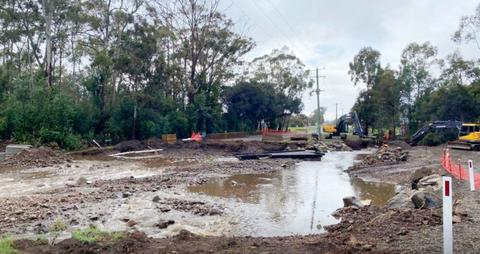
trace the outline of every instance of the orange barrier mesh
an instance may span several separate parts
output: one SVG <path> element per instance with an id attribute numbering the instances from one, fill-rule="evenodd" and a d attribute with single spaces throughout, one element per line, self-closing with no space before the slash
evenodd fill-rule
<path id="1" fill-rule="evenodd" d="M 452 160 L 451 156 L 447 150 L 444 150 L 443 154 L 441 157 L 441 161 L 443 169 L 449 173 L 454 177 L 460 180 L 469 180 L 469 176 L 468 171 L 464 168 L 462 167 L 460 159 L 459 158 L 456 162 Z M 480 173 L 474 173 L 474 177 L 475 189 L 479 189 L 480 187 Z"/>

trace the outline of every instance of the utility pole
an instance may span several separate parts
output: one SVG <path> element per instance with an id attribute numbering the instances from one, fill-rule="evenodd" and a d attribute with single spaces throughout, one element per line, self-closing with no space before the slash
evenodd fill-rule
<path id="1" fill-rule="evenodd" d="M 316 86 L 317 104 L 317 130 L 319 138 L 320 140 L 321 138 L 321 130 L 320 125 L 321 117 L 320 98 L 320 92 L 324 91 L 325 90 L 320 90 L 319 85 L 319 70 L 320 69 L 316 68 Z M 325 76 L 322 76 L 320 77 L 325 78 Z"/>

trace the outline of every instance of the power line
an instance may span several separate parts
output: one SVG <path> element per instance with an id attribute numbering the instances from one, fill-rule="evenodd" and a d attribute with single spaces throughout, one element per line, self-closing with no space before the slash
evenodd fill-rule
<path id="1" fill-rule="evenodd" d="M 292 45 L 290 46 L 297 48 L 301 50 L 302 48 L 303 47 L 298 47 L 298 45 L 292 41 L 290 39 L 288 35 L 284 33 L 285 32 L 281 29 L 280 28 L 267 13 L 262 6 L 258 4 L 255 0 L 251 0 L 252 3 L 256 6 L 258 10 L 273 26 L 280 34 L 282 36 Z"/>
<path id="2" fill-rule="evenodd" d="M 287 26 L 293 34 L 296 34 L 296 29 L 286 20 L 288 20 L 275 6 L 271 1 L 272 0 L 267 0 L 267 4 L 268 2 L 275 12 L 280 16 L 280 18 Z M 304 42 L 300 41 L 298 42 L 301 44 L 306 48 L 310 48 L 309 47 L 302 43 Z"/>
<path id="3" fill-rule="evenodd" d="M 246 14 L 246 13 L 242 7 L 235 3 L 235 0 L 232 1 L 233 5 L 234 5 L 239 9 L 242 14 L 248 18 L 248 19 L 253 20 L 250 16 Z M 258 27 L 264 32 L 268 34 L 273 37 L 272 35 L 274 35 L 269 31 L 267 30 L 269 29 L 264 28 L 262 25 L 258 24 Z M 255 23 L 254 21 L 253 23 Z"/>

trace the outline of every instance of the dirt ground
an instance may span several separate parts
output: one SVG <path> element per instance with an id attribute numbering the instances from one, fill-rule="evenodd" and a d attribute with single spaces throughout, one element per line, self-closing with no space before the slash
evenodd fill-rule
<path id="1" fill-rule="evenodd" d="M 341 219 L 340 223 L 326 227 L 328 233 L 316 235 L 279 237 L 249 237 L 207 236 L 203 234 L 195 234 L 183 229 L 161 238 L 147 237 L 142 228 L 133 225 L 122 240 L 101 241 L 91 244 L 82 244 L 66 236 L 55 245 L 48 245 L 45 241 L 25 240 L 50 233 L 53 220 L 60 218 L 71 228 L 108 221 L 110 217 L 121 216 L 97 211 L 108 210 L 107 205 L 123 205 L 116 201 L 135 196 L 151 199 L 150 193 L 168 193 L 164 196 L 160 195 L 154 208 L 157 213 L 170 214 L 174 211 L 207 221 L 212 217 L 222 216 L 224 209 L 221 204 L 192 199 L 180 193 L 185 186 L 201 184 L 214 177 L 225 177 L 236 174 L 261 174 L 294 167 L 296 160 L 270 160 L 233 162 L 220 159 L 238 152 L 248 152 L 281 149 L 286 149 L 285 145 L 265 145 L 260 142 L 248 144 L 242 142 L 226 143 L 213 143 L 201 146 L 197 144 L 170 146 L 133 142 L 116 147 L 119 152 L 139 149 L 160 147 L 165 148 L 163 157 L 142 162 L 118 160 L 113 160 L 102 151 L 79 155 L 46 166 L 41 169 L 25 167 L 17 172 L 4 172 L 2 176 L 7 187 L 0 187 L 0 233 L 19 236 L 14 246 L 23 253 L 365 253 L 424 253 L 441 252 L 441 210 L 417 209 L 392 209 L 369 206 L 360 208 L 350 207 L 338 210 L 335 215 Z M 442 147 L 405 147 L 409 154 L 408 160 L 397 164 L 363 167 L 350 172 L 352 176 L 380 182 L 390 182 L 407 188 L 415 171 L 424 168 L 441 174 L 440 161 Z M 479 253 L 480 249 L 474 243 L 479 240 L 476 232 L 480 229 L 480 200 L 475 194 L 468 191 L 467 183 L 456 182 L 454 188 L 454 198 L 459 201 L 458 209 L 465 211 L 465 217 L 458 223 L 454 224 L 455 250 L 462 253 Z M 452 151 L 453 158 L 472 159 L 478 158 L 478 152 Z M 125 217 L 120 228 L 124 229 L 133 219 Z M 46 182 L 42 174 L 49 174 L 50 182 Z"/>

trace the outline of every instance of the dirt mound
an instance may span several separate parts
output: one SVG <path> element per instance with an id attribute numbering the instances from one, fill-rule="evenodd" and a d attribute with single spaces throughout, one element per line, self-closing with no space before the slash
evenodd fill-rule
<path id="1" fill-rule="evenodd" d="M 408 156 L 408 151 L 404 151 L 401 147 L 397 147 L 393 148 L 386 144 L 381 147 L 373 154 L 365 156 L 363 160 L 352 167 L 352 169 L 364 168 L 366 167 L 373 166 L 390 165 L 399 163 L 407 160 Z"/>
<path id="2" fill-rule="evenodd" d="M 15 155 L 0 163 L 0 166 L 7 167 L 46 167 L 51 166 L 57 164 L 64 163 L 70 159 L 53 150 L 50 148 L 43 147 L 37 148 L 27 149 L 22 151 Z"/>
<path id="3" fill-rule="evenodd" d="M 152 138 L 144 141 L 136 140 L 131 140 L 120 142 L 115 146 L 115 150 L 122 152 L 161 148 L 168 149 L 189 149 L 194 150 L 199 149 L 220 150 L 225 152 L 240 153 L 262 152 L 269 151 L 276 151 L 302 148 L 301 145 L 292 143 L 272 143 L 257 141 L 230 141 L 210 140 L 206 140 L 200 143 L 196 142 L 182 142 L 180 141 L 173 144 L 168 144 L 157 138 Z"/>
<path id="4" fill-rule="evenodd" d="M 391 147 L 399 147 L 403 149 L 404 150 L 409 150 L 413 148 L 406 142 L 401 140 L 393 140 L 391 141 L 387 141 L 389 142 L 385 143 Z"/>
<path id="5" fill-rule="evenodd" d="M 249 153 L 262 152 L 273 151 L 290 150 L 294 150 L 298 149 L 298 144 L 278 143 L 272 143 L 256 141 L 207 141 L 201 145 L 203 148 L 212 149 L 219 149 L 227 152 L 240 153 Z"/>
<path id="6" fill-rule="evenodd" d="M 126 140 L 128 141 L 123 141 L 115 145 L 115 150 L 117 150 L 121 152 L 126 152 L 130 151 L 141 150 L 146 149 L 147 146 L 142 142 L 138 140 Z"/>
<path id="7" fill-rule="evenodd" d="M 416 209 L 395 209 L 381 208 L 374 206 L 366 206 L 362 208 L 352 207 L 342 208 L 336 211 L 333 216 L 342 218 L 340 223 L 334 225 L 326 226 L 326 230 L 330 233 L 327 237 L 334 237 L 339 235 L 348 236 L 355 235 L 360 242 L 364 236 L 382 241 L 388 242 L 394 239 L 399 235 L 405 235 L 412 231 L 427 227 L 441 225 L 441 210 L 437 209 L 433 210 L 429 209 L 422 210 Z"/>

